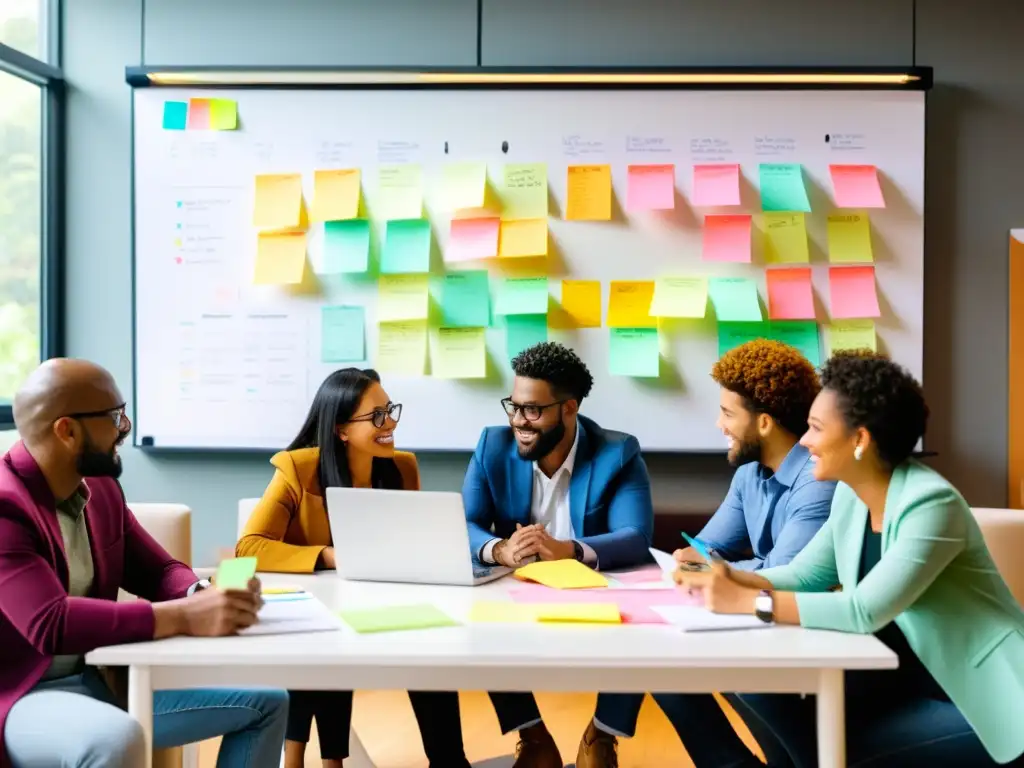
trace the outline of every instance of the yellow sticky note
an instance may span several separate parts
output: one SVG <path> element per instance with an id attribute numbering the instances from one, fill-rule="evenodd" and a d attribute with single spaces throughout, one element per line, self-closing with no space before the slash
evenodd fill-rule
<path id="1" fill-rule="evenodd" d="M 545 256 L 548 252 L 548 245 L 547 241 L 548 231 L 547 220 L 543 218 L 502 221 L 500 225 L 498 257 L 528 257 Z"/>
<path id="2" fill-rule="evenodd" d="M 210 99 L 210 128 L 213 130 L 237 130 L 237 104 L 234 100 L 222 99 Z"/>
<path id="3" fill-rule="evenodd" d="M 469 615 L 470 622 L 479 623 L 530 623 L 536 620 L 536 606 L 528 604 L 523 604 L 506 601 L 479 601 L 473 603 Z"/>
<path id="4" fill-rule="evenodd" d="M 854 213 L 837 213 L 828 215 L 827 230 L 829 261 L 835 263 L 860 263 L 873 262 L 869 217 L 864 211 Z"/>
<path id="5" fill-rule="evenodd" d="M 524 566 L 514 571 L 513 575 L 520 580 L 536 582 L 553 588 L 568 589 L 607 587 L 609 583 L 604 576 L 581 562 L 568 560 L 538 561 Z"/>
<path id="6" fill-rule="evenodd" d="M 461 162 L 446 164 L 442 170 L 442 197 L 446 210 L 453 211 L 470 208 L 478 208 L 484 206 L 485 200 L 486 180 L 487 172 L 485 163 L 473 162 Z"/>
<path id="7" fill-rule="evenodd" d="M 403 274 L 401 275 L 381 275 L 378 284 L 378 295 L 377 322 L 388 322 L 418 320 L 428 319 L 429 303 L 429 276 L 425 274 Z"/>
<path id="8" fill-rule="evenodd" d="M 548 186 L 546 165 L 542 163 L 507 164 L 504 168 L 504 176 L 500 194 L 503 220 L 546 218 L 548 214 Z"/>
<path id="9" fill-rule="evenodd" d="M 835 322 L 825 326 L 825 332 L 826 348 L 829 355 L 842 350 L 868 349 L 877 353 L 877 343 L 876 330 L 874 321 L 869 319 L 859 320 L 854 319 Z"/>
<path id="10" fill-rule="evenodd" d="M 601 291 L 601 285 L 600 281 L 580 280 L 562 280 L 561 305 L 566 314 L 570 317 L 574 326 L 579 328 L 600 327 L 602 314 Z"/>
<path id="11" fill-rule="evenodd" d="M 421 219 L 423 204 L 422 175 L 421 166 L 414 164 L 384 165 L 379 169 L 378 182 L 378 190 L 380 201 L 380 210 L 384 219 Z"/>
<path id="12" fill-rule="evenodd" d="M 617 624 L 622 622 L 619 606 L 614 603 L 552 603 L 550 604 L 541 604 L 533 606 L 536 620 L 541 622 Z"/>
<path id="13" fill-rule="evenodd" d="M 306 260 L 306 236 L 304 232 L 259 233 L 255 266 L 254 283 L 258 285 L 273 285 L 298 284 L 302 282 Z"/>
<path id="14" fill-rule="evenodd" d="M 361 173 L 359 169 L 341 169 L 339 170 L 315 170 L 314 179 L 313 219 L 320 221 L 344 220 L 357 218 L 360 198 Z"/>
<path id="15" fill-rule="evenodd" d="M 765 242 L 765 258 L 768 263 L 807 263 L 809 259 L 808 241 L 804 213 L 782 212 L 780 213 L 762 213 Z"/>
<path id="16" fill-rule="evenodd" d="M 574 165 L 567 168 L 567 201 L 565 217 L 568 220 L 610 220 L 612 199 L 611 172 L 609 165 Z"/>
<path id="17" fill-rule="evenodd" d="M 651 328 L 657 326 L 657 321 L 650 313 L 655 287 L 654 281 L 611 281 L 607 323 L 609 328 Z"/>
<path id="18" fill-rule="evenodd" d="M 704 318 L 706 313 L 708 291 L 707 280 L 702 277 L 664 277 L 657 279 L 649 312 L 652 317 Z"/>
<path id="19" fill-rule="evenodd" d="M 264 229 L 280 229 L 300 226 L 302 207 L 301 174 L 264 174 L 255 176 L 255 198 L 253 222 L 255 226 Z"/>
<path id="20" fill-rule="evenodd" d="M 377 352 L 374 365 L 378 372 L 409 376 L 424 376 L 427 356 L 427 324 L 425 320 L 402 322 L 382 322 L 378 327 L 378 337 Z"/>
<path id="21" fill-rule="evenodd" d="M 450 379 L 466 379 L 485 378 L 487 354 L 486 349 L 485 328 L 438 328 L 436 334 L 432 336 L 431 357 L 431 373 L 435 378 Z"/>

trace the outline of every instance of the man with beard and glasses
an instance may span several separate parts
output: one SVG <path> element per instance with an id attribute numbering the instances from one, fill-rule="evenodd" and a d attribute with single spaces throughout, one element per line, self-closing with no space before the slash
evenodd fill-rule
<path id="1" fill-rule="evenodd" d="M 649 477 L 635 436 L 603 429 L 577 411 L 594 384 L 590 372 L 572 349 L 547 341 L 523 351 L 511 361 L 515 377 L 511 396 L 502 401 L 510 426 L 485 428 L 465 476 L 463 496 L 472 550 L 482 562 L 517 567 L 533 560 L 575 559 L 593 567 L 607 570 L 629 567 L 648 561 L 653 525 L 653 511 Z M 491 693 L 503 734 L 518 730 L 520 738 L 516 768 L 561 768 L 563 763 L 531 693 Z M 611 764 L 603 756 L 608 743 L 591 723 L 581 742 L 576 765 L 580 768 Z"/>
<path id="2" fill-rule="evenodd" d="M 157 639 L 178 635 L 225 636 L 254 623 L 260 606 L 259 582 L 254 579 L 247 590 L 223 591 L 200 581 L 190 568 L 172 559 L 142 528 L 127 507 L 118 479 L 122 469 L 118 449 L 132 429 L 122 396 L 108 371 L 86 361 L 54 358 L 33 371 L 14 398 L 13 415 L 21 438 L 0 461 L 0 687 L 0 768 L 38 766 L 133 768 L 144 764 L 147 745 L 139 724 L 125 712 L 97 669 L 84 666 L 84 655 L 96 647 Z M 222 736 L 218 766 L 278 765 L 284 740 L 288 699 L 285 691 L 212 689 L 157 692 L 154 697 L 154 746 L 164 748 Z M 119 587 L 143 599 L 117 603 Z"/>

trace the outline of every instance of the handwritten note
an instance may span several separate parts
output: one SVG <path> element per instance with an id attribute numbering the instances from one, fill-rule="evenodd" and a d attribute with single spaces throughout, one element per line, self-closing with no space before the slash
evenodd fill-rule
<path id="1" fill-rule="evenodd" d="M 843 165 L 833 164 L 829 166 L 836 205 L 841 208 L 885 208 L 885 203 L 878 177 L 876 165 Z"/>
<path id="2" fill-rule="evenodd" d="M 485 328 L 439 328 L 432 339 L 431 360 L 431 372 L 434 378 L 449 379 L 473 379 L 486 377 L 487 359 Z"/>
<path id="3" fill-rule="evenodd" d="M 656 317 L 702 318 L 706 315 L 708 290 L 706 278 L 701 277 L 663 277 L 656 281 L 649 315 Z"/>
<path id="4" fill-rule="evenodd" d="M 206 98 L 193 98 L 189 100 L 188 118 L 188 122 L 187 126 L 189 130 L 207 130 L 211 128 L 210 118 L 211 106 L 211 100 Z"/>
<path id="5" fill-rule="evenodd" d="M 549 297 L 548 288 L 548 281 L 546 277 L 534 277 L 530 278 L 507 278 L 502 281 L 496 304 L 495 313 L 501 315 L 530 315 L 547 314 Z"/>
<path id="6" fill-rule="evenodd" d="M 259 234 L 258 239 L 254 281 L 255 285 L 296 285 L 302 283 L 306 261 L 306 235 L 302 232 L 266 232 Z"/>
<path id="7" fill-rule="evenodd" d="M 761 321 L 762 317 L 756 283 L 752 279 L 744 278 L 710 278 L 708 288 L 709 295 L 716 312 L 716 317 L 719 322 Z"/>
<path id="8" fill-rule="evenodd" d="M 362 361 L 366 359 L 365 348 L 365 325 L 364 308 L 360 306 L 331 306 L 322 308 L 321 317 L 321 361 L 326 363 Z"/>
<path id="9" fill-rule="evenodd" d="M 324 246 L 323 271 L 328 274 L 337 273 L 365 273 L 368 268 L 370 241 L 370 223 L 365 219 L 349 219 L 338 221 L 328 221 L 324 223 Z"/>
<path id="10" fill-rule="evenodd" d="M 610 165 L 570 165 L 567 170 L 567 184 L 568 196 L 565 216 L 566 220 L 583 220 L 606 221 L 611 219 L 612 188 Z"/>
<path id="11" fill-rule="evenodd" d="M 675 208 L 675 167 L 671 164 L 651 164 L 649 165 L 629 165 L 627 179 L 627 209 L 631 211 L 650 210 L 666 210 Z"/>
<path id="12" fill-rule="evenodd" d="M 655 285 L 654 281 L 611 281 L 610 286 L 607 325 L 611 328 L 657 328 L 657 319 L 651 316 L 650 311 Z"/>
<path id="13" fill-rule="evenodd" d="M 569 317 L 573 326 L 577 328 L 600 327 L 602 317 L 601 285 L 600 281 L 586 280 L 563 280 L 561 286 L 561 305 L 563 310 Z"/>
<path id="14" fill-rule="evenodd" d="M 747 342 L 759 339 L 766 339 L 780 342 L 796 348 L 815 368 L 821 365 L 821 359 L 819 347 L 818 325 L 812 321 L 774 321 L 770 322 L 727 322 L 718 324 L 719 357 L 730 350 Z"/>
<path id="15" fill-rule="evenodd" d="M 548 340 L 547 315 L 538 314 L 536 315 L 507 315 L 506 320 L 506 343 L 507 355 L 510 360 L 524 350 Z"/>
<path id="16" fill-rule="evenodd" d="M 691 203 L 697 207 L 735 206 L 741 205 L 740 184 L 740 164 L 700 164 L 693 167 L 693 186 L 691 196 Z"/>
<path id="17" fill-rule="evenodd" d="M 162 126 L 163 130 L 185 130 L 187 123 L 188 103 L 179 101 L 166 101 L 164 104 Z"/>
<path id="18" fill-rule="evenodd" d="M 500 194 L 502 205 L 502 220 L 547 218 L 548 213 L 548 186 L 546 165 L 542 163 L 507 164 L 504 169 L 504 179 Z"/>
<path id="19" fill-rule="evenodd" d="M 387 222 L 384 246 L 380 266 L 382 274 L 421 273 L 429 272 L 430 262 L 431 238 L 430 221 L 423 219 L 409 219 L 405 220 L 391 220 Z"/>
<path id="20" fill-rule="evenodd" d="M 381 373 L 411 376 L 422 376 L 425 370 L 427 354 L 427 325 L 425 320 L 405 322 L 382 322 L 378 327 L 378 340 L 377 351 L 374 367 Z"/>
<path id="21" fill-rule="evenodd" d="M 490 323 L 490 301 L 488 272 L 484 270 L 473 270 L 447 273 L 444 278 L 441 303 L 442 319 L 441 325 L 445 327 L 487 327 Z"/>
<path id="22" fill-rule="evenodd" d="M 446 263 L 491 258 L 498 254 L 499 231 L 500 219 L 496 217 L 480 218 L 451 219 L 449 241 L 444 255 Z"/>
<path id="23" fill-rule="evenodd" d="M 815 319 L 815 312 L 811 270 L 808 266 L 803 268 L 772 269 L 766 270 L 766 277 L 769 313 L 769 318 L 786 320 Z"/>
<path id="24" fill-rule="evenodd" d="M 236 130 L 238 125 L 237 102 L 233 100 L 223 99 L 212 99 L 210 103 L 210 128 L 213 130 L 223 131 Z"/>
<path id="25" fill-rule="evenodd" d="M 829 274 L 831 314 L 832 319 L 856 319 L 880 317 L 880 310 L 876 288 L 874 266 L 858 266 L 856 267 L 829 267 Z"/>
<path id="26" fill-rule="evenodd" d="M 443 167 L 441 176 L 442 196 L 446 210 L 453 211 L 470 208 L 478 208 L 484 206 L 485 200 L 487 173 L 486 163 L 477 162 L 448 163 Z"/>
<path id="27" fill-rule="evenodd" d="M 499 232 L 498 256 L 504 258 L 545 256 L 548 252 L 548 226 L 546 218 L 501 221 Z"/>
<path id="28" fill-rule="evenodd" d="M 657 328 L 609 328 L 609 373 L 614 376 L 622 376 L 642 378 L 657 378 L 660 373 L 659 335 Z"/>
<path id="29" fill-rule="evenodd" d="M 302 197 L 301 174 L 271 174 L 257 175 L 255 179 L 255 201 L 253 222 L 254 226 L 265 229 L 282 229 L 300 226 L 302 207 Z"/>
<path id="30" fill-rule="evenodd" d="M 361 174 L 360 169 L 344 169 L 340 170 L 319 170 L 314 172 L 314 198 L 312 206 L 313 219 L 320 221 L 354 219 L 358 214 L 360 196 Z"/>
<path id="31" fill-rule="evenodd" d="M 765 239 L 765 258 L 768 263 L 809 263 L 809 250 L 804 213 L 764 213 L 763 224 Z"/>
<path id="32" fill-rule="evenodd" d="M 763 164 L 759 166 L 760 190 L 763 211 L 811 212 L 810 204 L 803 181 L 801 164 Z"/>
<path id="33" fill-rule="evenodd" d="M 829 355 L 845 350 L 867 349 L 873 352 L 877 352 L 877 341 L 875 324 L 873 320 L 849 320 L 833 323 L 825 326 L 825 332 L 826 348 Z"/>
<path id="34" fill-rule="evenodd" d="M 380 323 L 400 321 L 423 320 L 428 319 L 429 301 L 429 277 L 425 275 L 381 275 L 378 284 L 377 318 Z"/>
<path id="35" fill-rule="evenodd" d="M 873 262 L 873 254 L 869 218 L 866 212 L 856 213 L 836 213 L 828 215 L 827 230 L 829 260 L 834 263 L 854 263 Z"/>
<path id="36" fill-rule="evenodd" d="M 380 168 L 378 176 L 378 192 L 380 200 L 380 211 L 385 219 L 418 219 L 422 216 L 423 196 L 421 166 L 414 164 L 399 164 L 397 165 L 386 165 Z"/>
<path id="37" fill-rule="evenodd" d="M 702 259 L 706 261 L 739 262 L 751 262 L 751 215 L 745 215 L 706 215 L 704 221 Z"/>

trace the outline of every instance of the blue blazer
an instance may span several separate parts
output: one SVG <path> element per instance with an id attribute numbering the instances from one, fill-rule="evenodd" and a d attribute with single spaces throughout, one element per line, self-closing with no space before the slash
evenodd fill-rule
<path id="1" fill-rule="evenodd" d="M 579 438 L 569 494 L 570 511 L 573 528 L 578 540 L 595 550 L 601 570 L 629 567 L 648 561 L 653 529 L 653 507 L 648 473 L 636 438 L 624 433 L 604 430 L 593 421 L 577 415 Z M 507 538 L 516 530 L 516 523 L 530 525 L 533 482 L 533 463 L 519 458 L 512 429 L 508 427 L 486 427 L 483 432 L 466 474 L 462 493 L 472 551 L 475 558 L 487 542 L 494 537 Z"/>

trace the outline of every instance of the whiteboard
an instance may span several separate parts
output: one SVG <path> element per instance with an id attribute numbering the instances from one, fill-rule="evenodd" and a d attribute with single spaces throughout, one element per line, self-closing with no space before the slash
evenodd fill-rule
<path id="1" fill-rule="evenodd" d="M 806 215 L 819 323 L 828 322 L 827 214 L 834 209 L 829 163 L 877 165 L 887 206 L 870 212 L 881 317 L 876 322 L 880 347 L 921 379 L 923 323 L 924 92 L 889 91 L 481 90 L 438 89 L 316 90 L 147 88 L 134 91 L 135 444 L 160 448 L 277 450 L 293 438 L 322 379 L 339 365 L 321 363 L 320 311 L 327 304 L 365 305 L 367 366 L 374 365 L 376 282 L 363 276 L 322 275 L 314 293 L 253 284 L 257 231 L 252 222 L 256 174 L 301 172 L 307 207 L 313 196 L 313 173 L 320 169 L 360 167 L 364 201 L 373 210 L 378 164 L 410 162 L 422 166 L 425 210 L 441 253 L 447 245 L 450 215 L 438 201 L 442 166 L 453 161 L 486 161 L 491 184 L 501 179 L 504 163 L 547 163 L 550 198 L 549 290 L 557 303 L 563 278 L 601 280 L 605 314 L 610 280 L 648 280 L 663 276 L 754 277 L 765 302 L 765 262 L 758 234 L 758 163 L 801 163 L 813 213 Z M 719 390 L 708 373 L 719 352 L 711 304 L 706 320 L 667 322 L 660 332 L 661 377 L 648 380 L 609 375 L 607 327 L 549 331 L 549 337 L 575 348 L 596 378 L 581 411 L 605 426 L 635 434 L 646 451 L 724 451 L 724 439 L 715 427 Z M 503 322 L 497 317 L 486 333 L 492 372 L 485 381 L 385 375 L 384 384 L 392 400 L 405 405 L 397 442 L 412 450 L 472 450 L 483 426 L 505 422 L 499 401 L 511 388 Z M 566 168 L 579 163 L 610 163 L 616 210 L 613 222 L 565 221 Z M 703 215 L 713 213 L 754 213 L 752 263 L 711 263 L 701 259 Z M 197 96 L 237 100 L 240 130 L 223 132 L 162 130 L 163 103 Z M 671 213 L 624 212 L 628 164 L 675 163 L 677 206 Z M 742 175 L 742 208 L 696 209 L 689 205 L 693 163 L 738 162 Z M 487 267 L 494 283 L 503 275 L 518 275 L 514 258 L 450 265 L 448 269 Z M 309 227 L 308 260 L 314 272 L 322 266 L 323 225 Z M 185 259 L 176 242 L 183 217 L 191 236 Z M 373 220 L 374 235 L 379 239 L 385 222 Z"/>

